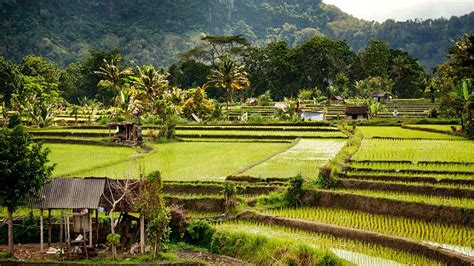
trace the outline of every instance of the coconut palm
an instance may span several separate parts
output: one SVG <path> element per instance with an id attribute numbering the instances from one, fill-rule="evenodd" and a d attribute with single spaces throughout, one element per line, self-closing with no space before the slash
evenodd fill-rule
<path id="1" fill-rule="evenodd" d="M 120 95 L 121 88 L 120 86 L 123 79 L 133 74 L 132 73 L 131 69 L 126 66 L 123 67 L 119 65 L 120 59 L 116 58 L 112 58 L 109 63 L 106 59 L 103 60 L 104 66 L 99 68 L 99 70 L 93 72 L 102 78 L 102 79 L 99 83 L 100 86 L 105 87 L 110 87 L 116 96 Z"/>
<path id="2" fill-rule="evenodd" d="M 470 80 L 463 80 L 460 82 L 455 83 L 452 87 L 452 91 L 448 94 L 452 102 L 451 107 L 456 113 L 460 117 L 461 121 L 462 131 L 464 131 L 466 123 L 471 123 L 471 110 L 474 103 L 474 91 L 472 91 L 472 84 Z"/>
<path id="3" fill-rule="evenodd" d="M 229 104 L 232 100 L 232 92 L 242 90 L 250 86 L 250 82 L 247 77 L 247 74 L 244 69 L 244 66 L 239 64 L 233 60 L 230 56 L 226 55 L 222 59 L 216 67 L 212 70 L 208 77 L 208 82 L 204 85 L 205 88 L 210 86 L 218 88 L 226 89 L 226 101 L 227 119 L 229 119 Z"/>
<path id="4" fill-rule="evenodd" d="M 135 81 L 135 86 L 140 90 L 144 91 L 146 96 L 146 103 L 154 114 L 155 110 L 156 112 L 155 103 L 161 96 L 164 92 L 168 86 L 168 79 L 169 73 L 156 69 L 152 66 L 145 66 L 141 67 L 138 67 L 138 76 Z"/>

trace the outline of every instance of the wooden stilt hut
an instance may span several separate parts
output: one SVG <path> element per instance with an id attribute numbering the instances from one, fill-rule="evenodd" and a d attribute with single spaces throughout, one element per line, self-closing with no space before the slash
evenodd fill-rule
<path id="1" fill-rule="evenodd" d="M 88 249 L 93 247 L 98 242 L 99 234 L 98 210 L 101 209 L 110 211 L 110 206 L 104 198 L 111 193 L 107 185 L 107 178 L 54 178 L 51 183 L 47 184 L 37 197 L 31 198 L 28 204 L 29 208 L 40 210 L 40 249 L 44 252 L 44 211 L 48 211 L 48 248 L 52 241 L 51 230 L 52 226 L 51 213 L 52 209 L 61 211 L 59 240 L 61 247 L 69 248 L 73 246 L 80 246 L 84 251 L 86 256 L 88 256 Z M 144 220 L 142 214 L 137 220 L 140 228 L 139 233 L 140 242 L 142 251 L 144 251 Z M 124 201 L 115 211 L 120 212 L 129 212 L 136 213 L 140 212 Z M 134 218 L 125 214 L 120 215 L 130 220 Z M 83 235 L 79 238 L 72 238 L 72 234 Z M 95 211 L 95 222 L 92 216 Z M 112 191 L 112 193 L 120 193 L 120 191 Z"/>

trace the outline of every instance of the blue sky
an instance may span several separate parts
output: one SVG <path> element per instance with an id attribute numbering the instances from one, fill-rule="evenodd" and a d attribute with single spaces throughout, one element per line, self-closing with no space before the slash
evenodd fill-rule
<path id="1" fill-rule="evenodd" d="M 443 17 L 448 18 L 454 15 L 458 16 L 474 11 L 474 0 L 443 0 L 439 1 L 433 0 L 393 0 L 389 1 L 385 0 L 323 0 L 324 3 L 335 5 L 345 12 L 351 14 L 356 17 L 367 20 L 385 21 L 387 19 L 394 19 L 400 21 L 411 19 L 419 18 L 423 19 Z"/>

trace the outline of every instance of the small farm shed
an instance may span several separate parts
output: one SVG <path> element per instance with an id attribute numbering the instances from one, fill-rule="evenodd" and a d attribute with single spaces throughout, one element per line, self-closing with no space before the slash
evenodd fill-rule
<path id="1" fill-rule="evenodd" d="M 324 119 L 324 112 L 320 111 L 302 111 L 301 113 L 300 111 L 300 116 L 303 120 L 304 121 L 323 121 Z"/>
<path id="2" fill-rule="evenodd" d="M 340 96 L 335 96 L 331 98 L 331 102 L 334 104 L 341 104 L 345 102 L 344 97 Z"/>
<path id="3" fill-rule="evenodd" d="M 347 121 L 348 120 L 356 120 L 367 119 L 368 117 L 368 108 L 365 106 L 361 107 L 346 107 L 346 111 L 345 112 Z"/>
<path id="4" fill-rule="evenodd" d="M 38 196 L 29 200 L 28 207 L 34 209 L 40 209 L 40 250 L 44 251 L 43 218 L 43 211 L 48 209 L 48 245 L 51 246 L 51 210 L 61 210 L 60 229 L 60 234 L 59 239 L 62 246 L 64 238 L 67 245 L 77 244 L 70 236 L 71 224 L 74 233 L 82 234 L 84 238 L 82 243 L 86 251 L 88 246 L 93 247 L 93 239 L 99 239 L 98 209 L 110 211 L 111 207 L 105 198 L 112 193 L 120 195 L 121 191 L 116 191 L 107 185 L 111 179 L 103 178 L 54 178 L 51 183 L 46 184 Z M 144 216 L 140 214 L 140 245 L 144 247 Z M 124 201 L 120 207 L 114 211 L 120 212 L 124 211 L 137 212 L 134 208 Z M 95 230 L 92 215 L 93 211 L 95 211 Z M 68 219 L 72 217 L 72 224 Z M 73 211 L 65 214 L 65 211 Z"/>
<path id="5" fill-rule="evenodd" d="M 88 245 L 92 247 L 93 234 L 92 211 L 95 210 L 96 218 L 96 227 L 95 231 L 98 232 L 98 214 L 97 210 L 100 206 L 100 200 L 104 191 L 105 179 L 90 179 L 68 178 L 54 178 L 51 183 L 47 184 L 37 197 L 30 199 L 28 206 L 29 208 L 40 209 L 40 241 L 41 251 L 43 251 L 44 236 L 43 235 L 43 211 L 48 210 L 48 246 L 51 246 L 51 210 L 61 210 L 60 229 L 60 242 L 63 243 L 63 238 L 65 238 L 67 244 L 71 244 L 69 222 L 70 217 L 73 221 L 74 232 L 81 233 L 87 233 Z M 73 212 L 65 215 L 64 210 L 78 210 L 78 212 Z M 83 238 L 86 239 L 86 234 Z"/>
<path id="6" fill-rule="evenodd" d="M 385 102 L 389 101 L 392 97 L 389 93 L 385 92 L 373 92 L 371 96 L 373 100 L 373 101 L 378 102 Z"/>
<path id="7" fill-rule="evenodd" d="M 141 144 L 143 140 L 142 137 L 141 126 L 142 125 L 133 123 L 125 122 L 121 122 L 117 123 L 112 123 L 108 124 L 109 133 L 109 137 L 113 138 L 114 143 L 115 142 L 136 143 Z M 110 130 L 115 129 L 114 134 L 113 132 L 113 136 Z"/>

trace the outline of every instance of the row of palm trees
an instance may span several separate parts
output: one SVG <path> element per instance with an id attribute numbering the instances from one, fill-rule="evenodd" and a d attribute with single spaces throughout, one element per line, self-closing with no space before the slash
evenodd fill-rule
<path id="1" fill-rule="evenodd" d="M 94 72 L 103 79 L 99 83 L 100 87 L 111 88 L 116 96 L 115 102 L 116 106 L 122 109 L 126 109 L 129 114 L 141 114 L 145 109 L 153 113 L 157 112 L 157 103 L 163 96 L 168 87 L 168 81 L 169 73 L 150 66 L 137 67 L 137 71 L 135 77 L 133 71 L 127 66 L 120 66 L 120 58 L 114 58 L 109 61 L 104 59 L 104 65 Z M 239 64 L 230 54 L 224 54 L 217 64 L 211 71 L 208 77 L 208 81 L 203 87 L 204 89 L 209 87 L 220 88 L 226 90 L 226 102 L 227 118 L 229 118 L 229 102 L 232 102 L 232 96 L 234 91 L 240 91 L 249 87 L 250 83 L 243 65 Z"/>

